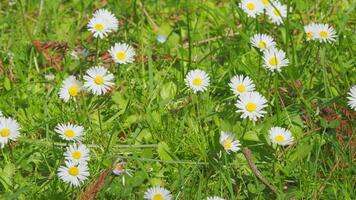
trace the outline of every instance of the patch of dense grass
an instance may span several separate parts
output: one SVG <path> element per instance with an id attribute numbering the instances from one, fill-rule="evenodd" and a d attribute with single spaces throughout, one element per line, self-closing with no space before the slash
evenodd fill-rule
<path id="1" fill-rule="evenodd" d="M 230 199 L 352 199 L 355 195 L 355 140 L 354 135 L 355 113 L 347 106 L 346 93 L 356 82 L 355 69 L 355 1 L 315 1 L 282 1 L 291 8 L 283 26 L 273 25 L 264 14 L 255 19 L 248 18 L 235 1 L 79 1 L 42 1 L 21 0 L 12 5 L 7 1 L 0 2 L 0 109 L 5 116 L 14 117 L 21 126 L 21 137 L 3 148 L 0 155 L 0 190 L 2 199 L 64 199 L 77 198 L 98 179 L 104 169 L 109 168 L 119 158 L 126 161 L 132 176 L 126 175 L 125 186 L 120 177 L 109 174 L 97 195 L 97 199 L 141 199 L 147 188 L 157 185 L 165 186 L 178 199 L 201 199 L 215 195 Z M 115 75 L 115 86 L 111 92 L 102 97 L 83 92 L 78 100 L 65 103 L 58 97 L 58 92 L 64 79 L 70 75 L 83 76 L 86 70 L 95 65 L 94 59 L 97 48 L 101 56 L 116 42 L 126 42 L 135 47 L 137 55 L 134 64 L 118 65 L 99 57 L 98 64 L 106 66 Z M 81 187 L 72 188 L 58 178 L 57 170 L 64 162 L 63 154 L 66 145 L 54 131 L 57 124 L 66 122 L 78 123 L 86 129 L 83 143 L 91 145 L 90 178 Z M 268 99 L 267 115 L 256 122 L 244 121 L 236 111 L 236 98 L 230 90 L 228 83 L 235 74 L 246 74 L 255 82 L 256 90 Z M 285 51 L 290 62 L 278 76 L 263 67 L 262 54 L 250 45 L 250 38 L 256 33 L 266 33 L 274 37 L 278 47 Z M 86 26 L 93 12 L 100 8 L 105 8 L 113 12 L 120 21 L 119 30 L 96 43 Z M 277 188 L 277 195 L 257 179 L 241 151 L 227 155 L 219 143 L 220 131 L 234 132 L 241 143 L 252 151 L 252 159 L 265 179 Z M 311 22 L 330 23 L 337 32 L 336 43 L 306 42 L 303 26 Z M 206 92 L 194 94 L 185 85 L 184 78 L 189 71 L 197 68 L 205 70 L 210 75 L 210 84 Z M 272 145 L 267 133 L 273 125 L 289 128 L 295 139 L 294 144 L 287 147 Z M 49 43 L 55 42 L 68 44 L 68 48 L 47 48 L 52 57 L 59 56 L 59 61 L 49 62 L 43 52 L 34 46 L 33 40 Z M 70 56 L 70 51 L 78 47 L 88 49 L 91 55 L 88 59 L 76 60 Z M 158 43 L 156 37 L 159 33 L 168 36 L 166 43 Z M 54 80 L 48 80 L 44 77 L 49 74 L 54 74 Z"/>

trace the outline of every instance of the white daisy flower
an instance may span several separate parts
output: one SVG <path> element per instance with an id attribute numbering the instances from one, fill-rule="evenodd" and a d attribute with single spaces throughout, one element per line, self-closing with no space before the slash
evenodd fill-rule
<path id="1" fill-rule="evenodd" d="M 209 81 L 210 81 L 208 74 L 205 71 L 198 69 L 194 70 L 192 70 L 187 74 L 185 79 L 186 85 L 192 89 L 194 93 L 201 92 L 205 91 L 209 85 Z"/>
<path id="2" fill-rule="evenodd" d="M 117 31 L 119 26 L 119 22 L 117 18 L 116 18 L 114 14 L 113 14 L 109 11 L 105 9 L 100 9 L 96 11 L 93 16 L 95 17 L 99 17 L 103 19 L 106 23 L 108 25 L 108 29 L 111 29 L 113 31 Z"/>
<path id="3" fill-rule="evenodd" d="M 272 37 L 266 34 L 256 34 L 250 39 L 253 46 L 261 50 L 262 51 L 272 48 L 274 48 L 276 45 L 276 43 Z"/>
<path id="4" fill-rule="evenodd" d="M 15 141 L 19 136 L 20 134 L 19 129 L 20 131 L 20 127 L 16 120 L 11 118 L 0 117 L 0 147 L 2 148 L 11 140 Z"/>
<path id="5" fill-rule="evenodd" d="M 163 35 L 157 35 L 157 38 L 156 38 L 159 43 L 165 43 L 167 39 L 168 38 Z"/>
<path id="6" fill-rule="evenodd" d="M 132 63 L 134 60 L 135 52 L 134 48 L 127 44 L 123 43 L 115 43 L 115 45 L 110 48 L 109 52 L 112 58 L 115 63 L 123 64 Z"/>
<path id="7" fill-rule="evenodd" d="M 249 118 L 250 120 L 257 121 L 258 118 L 263 117 L 264 114 L 266 114 L 266 111 L 262 110 L 267 106 L 267 100 L 261 95 L 257 92 L 247 92 L 249 93 L 244 93 L 240 95 L 240 99 L 238 100 L 237 101 L 236 106 L 238 110 L 235 112 L 242 113 L 241 117 L 244 118 Z"/>
<path id="8" fill-rule="evenodd" d="M 89 153 L 90 155 L 90 150 L 83 144 L 72 144 L 68 146 L 66 151 L 64 154 L 64 155 L 66 159 L 75 163 L 86 163 L 88 162 L 90 158 Z"/>
<path id="9" fill-rule="evenodd" d="M 348 93 L 349 96 L 347 97 L 348 101 L 348 106 L 349 104 L 350 108 L 356 111 L 356 85 L 354 85 L 350 90 Z"/>
<path id="10" fill-rule="evenodd" d="M 237 75 L 232 78 L 230 83 L 229 84 L 230 87 L 233 92 L 236 96 L 238 96 L 243 93 L 249 92 L 253 92 L 255 90 L 255 86 L 253 82 L 248 76 L 244 77 L 243 75 Z"/>
<path id="11" fill-rule="evenodd" d="M 76 125 L 70 123 L 64 124 L 64 123 L 62 124 L 58 124 L 55 129 L 55 132 L 58 133 L 61 138 L 68 141 L 79 141 L 81 138 L 84 131 L 84 129 L 82 126 Z"/>
<path id="12" fill-rule="evenodd" d="M 78 48 L 79 49 L 72 50 L 70 54 L 73 58 L 75 60 L 79 60 L 85 58 L 89 55 L 89 50 L 85 48 L 82 49 Z"/>
<path id="13" fill-rule="evenodd" d="M 91 67 L 86 73 L 88 74 L 83 77 L 84 81 L 85 79 L 84 87 L 86 88 L 94 94 L 96 95 L 100 95 L 104 94 L 111 89 L 111 87 L 115 84 L 112 82 L 114 78 L 113 74 L 109 73 L 107 69 L 101 66 Z"/>
<path id="14" fill-rule="evenodd" d="M 148 189 L 147 189 L 145 193 L 144 194 L 144 198 L 148 200 L 171 200 L 172 198 L 172 196 L 168 190 L 164 188 L 160 187 L 152 187 Z"/>
<path id="15" fill-rule="evenodd" d="M 239 140 L 235 140 L 234 142 L 234 134 L 230 134 L 227 132 L 222 131 L 220 137 L 219 141 L 220 143 L 228 154 L 232 151 L 233 152 L 237 152 L 240 148 L 241 145 Z"/>
<path id="16" fill-rule="evenodd" d="M 47 81 L 51 81 L 55 79 L 55 78 L 54 74 L 48 74 L 44 75 L 44 76 Z"/>
<path id="17" fill-rule="evenodd" d="M 273 49 L 269 49 L 264 52 L 264 66 L 268 69 L 273 72 L 276 71 L 281 72 L 281 68 L 284 67 L 288 66 L 289 62 L 288 58 L 286 58 L 286 55 L 284 51 L 283 50 L 279 50 L 275 48 L 271 48 Z"/>
<path id="18" fill-rule="evenodd" d="M 64 102 L 68 102 L 71 99 L 75 100 L 81 90 L 82 85 L 74 76 L 70 76 L 62 82 L 62 86 L 58 93 L 60 98 L 64 100 Z"/>
<path id="19" fill-rule="evenodd" d="M 263 8 L 264 8 L 260 1 L 261 0 L 242 0 L 240 6 L 246 14 L 250 17 L 255 18 L 255 17 L 263 12 Z"/>
<path id="20" fill-rule="evenodd" d="M 269 137 L 272 142 L 272 143 L 284 146 L 288 145 L 293 144 L 293 140 L 294 140 L 290 131 L 284 128 L 278 127 L 272 127 L 270 131 L 269 132 Z"/>
<path id="21" fill-rule="evenodd" d="M 268 7 L 272 4 L 270 4 L 270 0 L 260 0 L 260 2 L 264 9 L 268 9 L 266 8 Z"/>
<path id="22" fill-rule="evenodd" d="M 101 17 L 92 17 L 88 24 L 88 29 L 93 35 L 96 39 L 98 37 L 102 39 L 105 37 L 107 37 L 108 33 L 112 32 L 112 31 L 109 27 L 109 26 L 105 20 Z"/>
<path id="23" fill-rule="evenodd" d="M 225 199 L 217 196 L 212 196 L 214 197 L 207 197 L 207 200 L 223 200 Z"/>
<path id="24" fill-rule="evenodd" d="M 314 23 L 311 23 L 309 24 L 305 26 L 304 25 L 304 30 L 306 35 L 306 39 L 307 41 L 314 40 L 316 39 L 318 34 L 317 31 L 318 24 Z"/>
<path id="25" fill-rule="evenodd" d="M 125 165 L 128 163 L 119 160 L 115 162 L 113 166 L 113 173 L 118 176 L 121 176 L 122 180 L 122 184 L 125 185 L 125 175 L 127 174 L 129 176 L 133 176 L 130 173 L 131 170 L 126 168 Z"/>
<path id="26" fill-rule="evenodd" d="M 124 165 L 125 167 L 126 162 L 116 162 L 113 166 L 113 173 L 116 175 L 120 176 L 124 174 L 126 170 L 125 171 Z"/>
<path id="27" fill-rule="evenodd" d="M 287 6 L 282 4 L 281 3 L 277 1 L 273 1 L 274 8 L 272 5 L 267 7 L 267 14 L 272 22 L 278 25 L 282 24 L 283 22 L 283 17 L 284 19 L 287 15 Z"/>
<path id="28" fill-rule="evenodd" d="M 335 29 L 327 24 L 318 24 L 316 28 L 316 33 L 317 33 L 315 37 L 321 42 L 326 42 L 330 43 L 336 41 L 336 33 Z"/>
<path id="29" fill-rule="evenodd" d="M 65 166 L 61 166 L 58 170 L 58 175 L 64 182 L 69 183 L 73 186 L 79 186 L 87 179 L 90 174 L 89 175 L 89 170 L 86 164 L 84 163 L 80 163 L 78 164 L 71 161 L 65 161 Z"/>

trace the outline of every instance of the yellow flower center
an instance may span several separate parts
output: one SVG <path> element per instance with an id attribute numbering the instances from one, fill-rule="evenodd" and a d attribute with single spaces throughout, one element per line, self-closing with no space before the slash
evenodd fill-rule
<path id="1" fill-rule="evenodd" d="M 68 90 L 70 95 L 74 97 L 78 95 L 79 89 L 80 88 L 76 85 L 72 85 L 69 89 L 70 90 Z"/>
<path id="2" fill-rule="evenodd" d="M 269 0 L 261 0 L 262 4 L 265 5 L 269 5 Z"/>
<path id="3" fill-rule="evenodd" d="M 237 89 L 237 91 L 241 93 L 245 91 L 245 85 L 243 84 L 239 84 L 236 89 Z"/>
<path id="4" fill-rule="evenodd" d="M 279 11 L 275 9 L 273 12 L 275 14 L 273 15 L 280 16 L 280 12 Z"/>
<path id="5" fill-rule="evenodd" d="M 10 129 L 6 128 L 5 128 L 0 131 L 0 135 L 3 137 L 6 137 L 10 135 Z"/>
<path id="6" fill-rule="evenodd" d="M 153 196 L 153 200 L 164 200 L 163 195 L 158 193 Z"/>
<path id="7" fill-rule="evenodd" d="M 97 24 L 96 23 L 95 28 L 97 31 L 102 31 L 104 28 L 105 27 L 101 24 Z"/>
<path id="8" fill-rule="evenodd" d="M 79 151 L 76 151 L 72 152 L 72 157 L 77 160 L 79 160 L 81 157 L 81 152 Z"/>
<path id="9" fill-rule="evenodd" d="M 254 103 L 251 102 L 247 103 L 245 107 L 248 112 L 252 112 L 256 110 L 257 105 Z"/>
<path id="10" fill-rule="evenodd" d="M 319 33 L 320 37 L 325 38 L 327 38 L 329 35 L 329 33 L 325 31 L 322 31 Z"/>
<path id="11" fill-rule="evenodd" d="M 68 170 L 68 173 L 72 176 L 77 176 L 79 173 L 79 171 L 78 167 L 72 166 L 74 167 L 70 167 Z"/>
<path id="12" fill-rule="evenodd" d="M 275 138 L 275 141 L 279 142 L 283 142 L 285 139 L 283 135 L 279 135 L 275 136 L 274 140 Z"/>
<path id="13" fill-rule="evenodd" d="M 278 62 L 277 58 L 276 57 L 272 57 L 272 59 L 271 57 L 269 61 L 270 65 L 275 66 L 277 66 Z"/>
<path id="14" fill-rule="evenodd" d="M 247 6 L 247 9 L 251 11 L 255 10 L 255 4 L 253 3 L 247 3 L 246 8 Z"/>
<path id="15" fill-rule="evenodd" d="M 260 48 L 266 48 L 267 46 L 267 44 L 265 42 L 261 41 L 262 42 L 258 42 L 260 43 L 258 44 Z"/>
<path id="16" fill-rule="evenodd" d="M 117 164 L 115 164 L 114 167 L 115 168 L 119 170 L 122 170 L 123 168 L 123 166 L 119 163 Z"/>
<path id="17" fill-rule="evenodd" d="M 192 85 L 199 86 L 202 84 L 202 79 L 200 78 L 195 78 L 192 83 L 194 84 Z"/>
<path id="18" fill-rule="evenodd" d="M 65 130 L 64 135 L 69 138 L 73 138 L 75 136 L 75 132 L 73 130 L 67 129 L 69 130 Z"/>
<path id="19" fill-rule="evenodd" d="M 122 51 L 120 52 L 118 52 L 116 56 L 118 60 L 122 60 L 121 61 L 126 59 L 126 52 Z"/>
<path id="20" fill-rule="evenodd" d="M 231 149 L 232 145 L 232 143 L 230 139 L 226 139 L 224 145 L 223 145 L 225 150 Z"/>
<path id="21" fill-rule="evenodd" d="M 308 39 L 311 39 L 313 36 L 313 32 L 307 32 L 306 34 Z"/>
<path id="22" fill-rule="evenodd" d="M 101 76 L 96 76 L 94 80 L 94 82 L 98 85 L 102 85 L 104 82 L 104 78 Z"/>

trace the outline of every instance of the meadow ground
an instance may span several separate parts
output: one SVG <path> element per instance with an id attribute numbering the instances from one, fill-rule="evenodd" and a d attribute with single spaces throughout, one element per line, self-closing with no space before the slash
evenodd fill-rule
<path id="1" fill-rule="evenodd" d="M 249 17 L 239 6 L 240 1 L 227 0 L 217 1 L 188 1 L 118 0 L 85 1 L 77 0 L 65 1 L 25 0 L 13 1 L 1 0 L 0 6 L 0 110 L 4 116 L 16 119 L 20 126 L 20 137 L 5 144 L 0 153 L 0 199 L 80 199 L 142 199 L 147 189 L 154 186 L 160 186 L 169 190 L 175 199 L 206 199 L 209 195 L 230 199 L 355 199 L 355 112 L 347 104 L 348 91 L 356 83 L 355 56 L 355 0 L 286 0 L 280 1 L 290 9 L 281 26 L 272 23 L 265 11 L 256 18 Z M 70 142 L 63 140 L 55 130 L 57 124 L 68 122 L 83 126 L 85 131 L 81 141 L 90 148 L 89 176 L 79 187 L 72 187 L 58 176 L 58 169 L 65 164 L 64 153 Z M 114 76 L 114 84 L 109 92 L 99 96 L 83 90 L 76 97 L 76 101 L 65 102 L 58 96 L 63 80 L 73 74 L 81 82 L 88 69 L 96 65 L 105 66 Z M 241 118 L 241 113 L 237 113 L 235 104 L 238 99 L 230 89 L 229 80 L 237 74 L 249 76 L 254 83 L 256 89 L 267 101 L 266 114 L 256 121 Z M 250 39 L 255 33 L 266 33 L 274 38 L 279 48 L 286 52 L 289 64 L 279 72 L 272 72 L 264 67 L 263 53 L 251 46 Z M 119 29 L 102 39 L 96 39 L 86 27 L 96 9 L 104 8 L 112 12 L 119 19 Z M 328 23 L 338 32 L 334 42 L 306 41 L 304 26 L 312 22 Z M 130 64 L 115 64 L 107 52 L 116 42 L 128 43 L 136 52 L 135 60 Z M 186 84 L 185 77 L 193 69 L 203 69 L 211 79 L 206 91 L 194 93 Z M 282 146 L 271 143 L 268 130 L 276 126 L 287 128 L 292 133 L 294 140 L 290 145 Z M 242 145 L 238 151 L 227 153 L 219 141 L 221 131 L 233 132 Z M 118 160 L 127 162 L 122 168 L 131 170 L 118 176 L 112 173 L 112 165 Z M 77 59 L 70 54 L 75 48 L 88 49 L 88 55 Z M 158 42 L 157 35 L 165 36 L 167 41 Z M 8 133 L 3 129 L 0 137 L 5 137 Z M 254 166 L 258 169 L 262 177 L 258 178 Z"/>

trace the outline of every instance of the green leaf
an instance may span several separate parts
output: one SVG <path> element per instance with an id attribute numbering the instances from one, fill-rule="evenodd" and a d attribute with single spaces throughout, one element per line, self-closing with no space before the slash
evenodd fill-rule
<path id="1" fill-rule="evenodd" d="M 165 83 L 162 87 L 160 93 L 161 98 L 164 100 L 168 100 L 174 98 L 176 94 L 177 90 L 177 86 L 172 82 L 167 82 L 169 83 Z"/>
<path id="2" fill-rule="evenodd" d="M 169 155 L 170 151 L 169 147 L 168 146 L 165 142 L 160 142 L 159 144 L 158 142 L 157 151 L 159 156 L 161 160 L 173 160 L 171 156 Z"/>
<path id="3" fill-rule="evenodd" d="M 257 132 L 253 131 L 250 131 L 246 132 L 243 138 L 244 140 L 251 141 L 260 141 L 260 140 L 257 135 Z"/>
<path id="4" fill-rule="evenodd" d="M 8 77 L 5 77 L 4 80 L 4 87 L 7 91 L 11 90 L 11 83 Z"/>

